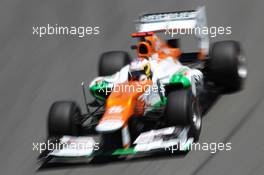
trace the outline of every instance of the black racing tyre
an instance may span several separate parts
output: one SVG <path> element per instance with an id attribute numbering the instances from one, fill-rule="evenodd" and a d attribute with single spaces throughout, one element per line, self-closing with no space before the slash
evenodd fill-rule
<path id="1" fill-rule="evenodd" d="M 211 48 L 209 53 L 210 59 L 208 59 L 208 79 L 212 81 L 218 86 L 224 88 L 224 91 L 236 91 L 241 89 L 247 76 L 247 70 L 245 57 L 243 55 L 241 45 L 236 41 L 221 41 L 213 44 Z"/>
<path id="2" fill-rule="evenodd" d="M 180 90 L 171 91 L 168 95 L 167 110 L 166 108 L 167 118 L 167 122 L 169 126 L 188 126 L 190 127 L 188 135 L 189 137 L 193 137 L 196 143 L 199 139 L 200 134 L 202 125 L 202 121 L 200 107 L 199 103 L 196 97 L 193 96 L 191 89 L 182 89 Z"/>
<path id="3" fill-rule="evenodd" d="M 55 137 L 59 137 L 65 135 L 70 135 L 75 136 L 79 134 L 80 132 L 80 126 L 81 114 L 80 109 L 75 102 L 61 101 L 53 103 L 50 109 L 48 117 L 48 135 L 50 138 Z"/>
<path id="4" fill-rule="evenodd" d="M 120 71 L 121 68 L 130 63 L 130 58 L 127 52 L 121 51 L 108 51 L 110 52 L 106 52 L 101 55 L 99 63 L 99 76 L 106 76 L 111 75 L 119 71 Z"/>

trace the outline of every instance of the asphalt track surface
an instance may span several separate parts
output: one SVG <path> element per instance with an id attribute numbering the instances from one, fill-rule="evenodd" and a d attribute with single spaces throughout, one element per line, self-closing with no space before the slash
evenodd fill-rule
<path id="1" fill-rule="evenodd" d="M 129 1 L 119 0 L 115 1 L 105 0 L 88 1 L 50 0 L 41 1 L 37 0 L 1 0 L 0 5 L 0 112 L 1 117 L 0 128 L 0 174 L 5 175 L 21 174 L 25 175 L 34 174 L 65 175 L 86 174 L 92 175 L 117 174 L 128 175 L 135 174 L 154 175 L 158 174 L 201 175 L 223 174 L 242 175 L 262 175 L 264 171 L 264 145 L 263 136 L 264 112 L 263 43 L 264 36 L 263 31 L 264 24 L 263 15 L 264 1 L 254 0 L 212 0 L 208 1 L 188 0 L 155 0 L 143 1 L 139 0 Z M 54 100 L 71 99 L 82 105 L 82 97 L 80 83 L 83 79 L 89 81 L 97 75 L 98 56 L 104 51 L 111 50 L 129 50 L 129 34 L 134 31 L 133 20 L 142 12 L 159 12 L 189 9 L 193 9 L 199 5 L 205 5 L 207 9 L 208 25 L 225 26 L 232 25 L 232 35 L 215 37 L 211 41 L 226 39 L 232 39 L 240 41 L 243 45 L 248 61 L 249 77 L 244 91 L 229 95 L 222 96 L 204 117 L 203 126 L 200 142 L 232 142 L 232 150 L 227 152 L 219 152 L 212 154 L 207 151 L 192 151 L 184 157 L 180 156 L 159 157 L 125 162 L 117 162 L 104 165 L 91 165 L 54 168 L 37 171 L 37 160 L 38 152 L 32 150 L 32 142 L 44 141 L 46 134 L 46 122 L 48 109 Z M 100 35 L 82 38 L 62 36 L 52 36 L 40 38 L 32 34 L 32 26 L 49 24 L 100 26 Z"/>

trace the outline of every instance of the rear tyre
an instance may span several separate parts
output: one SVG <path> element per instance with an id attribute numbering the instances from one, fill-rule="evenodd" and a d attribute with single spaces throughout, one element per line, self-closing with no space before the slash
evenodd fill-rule
<path id="1" fill-rule="evenodd" d="M 240 90 L 243 86 L 245 80 L 247 76 L 247 70 L 245 57 L 243 56 L 241 47 L 239 43 L 235 41 L 221 41 L 213 44 L 209 54 L 210 55 L 210 59 L 208 61 L 208 68 L 209 72 L 208 75 L 208 79 L 212 81 L 218 86 L 222 87 L 224 90 L 224 92 L 230 92 Z"/>
<path id="2" fill-rule="evenodd" d="M 196 143 L 199 139 L 200 134 L 202 125 L 202 120 L 201 116 L 200 107 L 197 98 L 193 95 L 191 90 L 189 89 L 183 89 L 181 90 L 173 91 L 168 94 L 167 111 L 166 109 L 167 115 L 167 119 L 168 125 L 175 126 L 188 126 L 190 127 L 188 135 L 189 137 L 193 137 Z"/>
<path id="3" fill-rule="evenodd" d="M 99 76 L 106 76 L 111 75 L 117 72 L 126 65 L 130 63 L 130 58 L 127 52 L 121 51 L 109 51 L 111 52 L 106 52 L 102 54 L 99 63 Z"/>
<path id="4" fill-rule="evenodd" d="M 59 101 L 61 102 L 57 102 L 53 103 L 50 109 L 48 117 L 48 134 L 49 138 L 59 137 L 65 135 L 77 136 L 80 132 L 80 126 L 81 114 L 80 109 L 75 102 L 69 102 Z"/>

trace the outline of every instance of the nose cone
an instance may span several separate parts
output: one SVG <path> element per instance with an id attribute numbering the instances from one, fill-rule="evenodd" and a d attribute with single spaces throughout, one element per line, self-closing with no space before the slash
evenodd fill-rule
<path id="1" fill-rule="evenodd" d="M 96 127 L 97 128 L 95 128 L 97 132 L 107 132 L 114 131 L 119 129 L 123 126 L 124 122 L 122 120 L 114 119 L 107 119 L 109 120 L 104 120 L 99 123 Z"/>

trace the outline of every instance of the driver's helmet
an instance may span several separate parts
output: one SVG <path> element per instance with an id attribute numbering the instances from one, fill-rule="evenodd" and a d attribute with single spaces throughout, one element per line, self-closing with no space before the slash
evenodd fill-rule
<path id="1" fill-rule="evenodd" d="M 152 75 L 151 73 L 150 64 L 148 60 L 143 58 L 138 58 L 136 59 L 130 63 L 129 68 L 129 74 L 130 80 L 144 81 L 145 80 L 150 79 Z"/>

